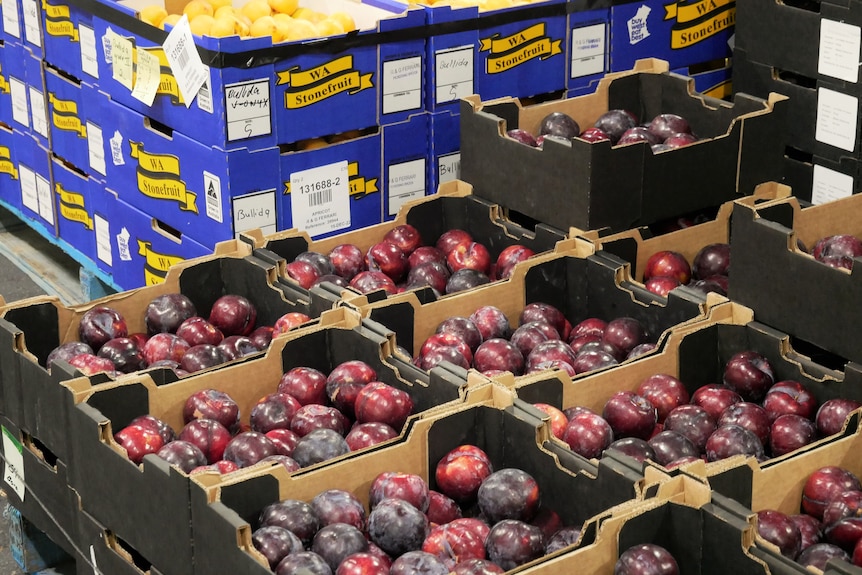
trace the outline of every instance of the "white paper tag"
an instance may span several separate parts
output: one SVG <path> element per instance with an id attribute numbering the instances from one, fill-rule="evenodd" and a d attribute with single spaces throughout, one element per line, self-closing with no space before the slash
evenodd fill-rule
<path id="1" fill-rule="evenodd" d="M 96 240 L 97 258 L 109 266 L 112 266 L 112 254 L 110 234 L 110 224 L 105 218 L 98 214 L 94 214 L 94 227 Z"/>
<path id="2" fill-rule="evenodd" d="M 233 199 L 232 205 L 233 215 L 233 227 L 236 237 L 242 232 L 254 229 L 260 229 L 265 236 L 277 232 L 276 201 L 276 190 L 267 191 L 238 197 Z"/>
<path id="3" fill-rule="evenodd" d="M 474 47 L 470 45 L 435 52 L 436 84 L 435 88 L 436 100 L 438 104 L 457 100 L 474 93 Z"/>
<path id="4" fill-rule="evenodd" d="M 605 72 L 606 32 L 606 24 L 601 23 L 592 25 L 571 29 L 571 51 L 572 55 L 570 73 L 571 79 Z"/>
<path id="5" fill-rule="evenodd" d="M 132 97 L 144 103 L 148 106 L 152 106 L 154 100 L 159 87 L 160 77 L 160 64 L 158 58 L 146 50 L 137 47 L 135 50 L 137 60 L 134 84 L 134 88 L 131 93 Z"/>
<path id="6" fill-rule="evenodd" d="M 3 27 L 4 33 L 16 38 L 21 38 L 19 14 L 17 0 L 4 0 L 2 13 L 3 19 Z"/>
<path id="7" fill-rule="evenodd" d="M 5 460 L 4 469 L 4 480 L 12 489 L 18 498 L 22 501 L 24 500 L 26 488 L 25 479 L 25 474 L 23 460 L 23 447 L 16 437 L 4 426 L 2 427 L 3 443 L 3 452 Z"/>
<path id="8" fill-rule="evenodd" d="M 43 92 L 30 85 L 29 89 L 30 107 L 33 131 L 48 139 L 48 129 L 46 105 Z"/>
<path id="9" fill-rule="evenodd" d="M 124 226 L 116 237 L 119 257 L 121 261 L 131 261 L 132 259 L 131 253 L 129 247 L 130 234 Z"/>
<path id="10" fill-rule="evenodd" d="M 411 200 L 424 197 L 426 190 L 426 160 L 424 158 L 401 163 L 388 165 L 388 195 L 389 201 L 388 216 L 395 216 L 403 205 Z"/>
<path id="11" fill-rule="evenodd" d="M 233 141 L 270 134 L 272 130 L 271 119 L 270 87 L 268 78 L 226 85 L 224 91 L 227 122 L 227 136 L 229 141 Z"/>
<path id="12" fill-rule="evenodd" d="M 131 91 L 133 88 L 134 66 L 133 62 L 134 52 L 134 46 L 130 40 L 119 35 L 113 32 L 109 31 L 108 36 L 110 37 L 112 66 L 112 78 Z"/>
<path id="13" fill-rule="evenodd" d="M 41 26 L 41 17 L 39 13 L 39 3 L 35 0 L 22 0 L 22 9 L 24 17 L 25 35 L 26 41 L 38 47 L 42 47 Z"/>
<path id="14" fill-rule="evenodd" d="M 818 73 L 854 83 L 858 81 L 860 57 L 860 43 L 862 43 L 862 28 L 841 22 L 821 18 L 820 43 L 819 48 Z"/>
<path id="15" fill-rule="evenodd" d="M 13 109 L 12 112 L 13 120 L 25 127 L 29 128 L 30 117 L 29 113 L 26 84 L 14 77 L 9 77 L 9 83 Z"/>
<path id="16" fill-rule="evenodd" d="M 208 113 L 213 114 L 214 112 L 211 87 L 212 82 L 211 79 L 211 72 L 209 67 L 203 64 L 203 68 L 205 71 L 205 80 L 199 90 L 196 98 L 196 102 L 199 109 Z"/>
<path id="17" fill-rule="evenodd" d="M 43 219 L 52 225 L 55 223 L 54 216 L 54 197 L 51 191 L 51 184 L 49 180 L 38 174 L 36 176 L 36 188 L 39 205 L 39 214 Z"/>
<path id="18" fill-rule="evenodd" d="M 443 183 L 460 178 L 460 152 L 443 155 L 438 157 L 438 182 L 442 184 Z"/>
<path id="19" fill-rule="evenodd" d="M 205 81 L 206 75 L 203 64 L 197 51 L 189 25 L 188 17 L 184 14 L 168 35 L 163 45 L 164 52 L 182 94 L 186 107 L 190 107 L 197 93 Z"/>
<path id="20" fill-rule="evenodd" d="M 420 56 L 383 62 L 383 96 L 382 105 L 384 114 L 418 109 L 422 108 L 422 60 Z"/>
<path id="21" fill-rule="evenodd" d="M 99 174 L 106 175 L 106 165 L 103 135 L 100 127 L 90 122 L 86 122 L 88 146 L 89 166 Z"/>
<path id="22" fill-rule="evenodd" d="M 290 174 L 290 197 L 292 213 L 292 226 L 298 229 L 307 231 L 311 237 L 329 232 L 349 227 L 351 223 L 349 188 L 348 161 L 347 160 Z"/>
<path id="23" fill-rule="evenodd" d="M 852 176 L 835 171 L 825 167 L 815 164 L 813 170 L 812 197 L 812 203 L 817 205 L 851 196 L 853 194 L 854 180 Z"/>
<path id="24" fill-rule="evenodd" d="M 850 152 L 854 151 L 856 142 L 858 107 L 858 98 L 821 87 L 818 91 L 817 113 L 815 133 L 816 140 L 842 149 Z"/>
<path id="25" fill-rule="evenodd" d="M 206 196 L 206 215 L 219 223 L 223 223 L 222 202 L 221 185 L 220 178 L 214 174 L 204 171 L 203 174 L 204 184 L 204 188 Z"/>
<path id="26" fill-rule="evenodd" d="M 83 72 L 94 78 L 99 78 L 97 49 L 96 40 L 94 29 L 83 24 L 80 24 L 78 29 L 81 53 L 81 62 Z"/>
<path id="27" fill-rule="evenodd" d="M 102 37 L 103 56 L 106 64 L 112 64 L 113 60 L 112 55 L 112 39 L 115 34 L 112 29 L 108 27 L 105 34 Z"/>
<path id="28" fill-rule="evenodd" d="M 109 141 L 112 161 L 115 166 L 125 165 L 123 150 L 124 139 L 121 133 L 116 129 L 115 132 Z"/>
<path id="29" fill-rule="evenodd" d="M 648 19 L 652 9 L 646 5 L 641 5 L 635 14 L 627 23 L 628 32 L 630 45 L 634 45 L 646 39 L 651 35 L 648 28 Z"/>
<path id="30" fill-rule="evenodd" d="M 19 172 L 22 200 L 22 205 L 35 213 L 39 213 L 39 206 L 38 193 L 36 183 L 36 175 L 34 171 L 23 164 L 19 164 Z"/>

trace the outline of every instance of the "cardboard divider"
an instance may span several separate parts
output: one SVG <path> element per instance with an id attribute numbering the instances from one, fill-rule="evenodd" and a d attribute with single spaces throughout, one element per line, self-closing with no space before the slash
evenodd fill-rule
<path id="1" fill-rule="evenodd" d="M 759 320 L 809 343 L 854 362 L 862 362 L 862 353 L 857 343 L 862 337 L 862 330 L 852 310 L 862 294 L 862 270 L 835 269 L 817 261 L 799 247 L 799 241 L 810 251 L 819 239 L 833 234 L 848 234 L 862 237 L 862 196 L 852 196 L 825 204 L 802 209 L 797 198 L 788 198 L 762 207 L 743 206 L 735 211 L 732 227 L 732 261 L 730 298 L 754 309 Z"/>
<path id="2" fill-rule="evenodd" d="M 609 321 L 615 317 L 630 316 L 642 322 L 654 342 L 660 342 L 671 327 L 705 320 L 707 311 L 717 300 L 689 290 L 676 290 L 665 297 L 655 295 L 626 278 L 626 263 L 607 254 L 593 254 L 591 243 L 577 238 L 568 243 L 571 249 L 534 258 L 520 266 L 506 282 L 451 295 L 436 301 L 423 301 L 414 293 L 405 293 L 380 302 L 371 302 L 357 307 L 363 315 L 380 326 L 376 328 L 382 333 L 395 333 L 397 343 L 415 356 L 426 339 L 433 334 L 440 322 L 452 316 L 469 316 L 482 305 L 493 305 L 505 313 L 514 329 L 518 324 L 518 319 L 525 305 L 534 302 L 543 302 L 556 306 L 573 325 L 588 317 L 601 317 Z"/>
<path id="3" fill-rule="evenodd" d="M 72 486 L 80 493 L 83 510 L 166 573 L 187 573 L 191 564 L 189 502 L 189 476 L 153 454 L 145 456 L 141 467 L 128 459 L 125 451 L 112 437 L 138 415 L 150 414 L 162 419 L 179 433 L 184 424 L 182 412 L 186 399 L 194 392 L 210 388 L 227 392 L 239 405 L 242 422 L 247 423 L 252 408 L 261 397 L 275 392 L 282 373 L 298 366 L 313 367 L 327 373 L 343 361 L 360 359 L 375 368 L 378 380 L 408 392 L 415 403 L 414 414 L 409 421 L 421 419 L 425 412 L 435 413 L 445 405 L 455 406 L 468 402 L 467 379 L 440 368 L 427 375 L 398 360 L 383 361 L 390 351 L 390 341 L 363 329 L 355 313 L 344 308 L 332 311 L 345 317 L 340 324 L 312 327 L 307 331 L 274 340 L 265 357 L 160 385 L 149 373 L 128 376 L 108 385 L 90 389 L 86 378 L 70 382 L 79 402 L 69 415 L 74 456 L 79 463 L 72 470 Z M 339 458 L 351 460 L 362 453 L 354 452 Z M 332 460 L 317 465 L 325 468 L 334 465 Z M 260 464 L 267 472 L 273 464 Z"/>
<path id="4" fill-rule="evenodd" d="M 239 294 L 247 298 L 257 307 L 257 325 L 273 325 L 278 318 L 287 312 L 313 313 L 310 304 L 301 300 L 291 301 L 276 279 L 273 268 L 254 258 L 223 255 L 191 260 L 172 267 L 164 283 L 107 296 L 82 305 L 66 306 L 53 296 L 40 296 L 19 301 L 4 307 L 0 333 L 4 372 L 0 378 L 7 418 L 35 437 L 58 458 L 71 463 L 67 419 L 72 397 L 62 382 L 78 377 L 78 372 L 67 363 L 60 362 L 49 372 L 45 367 L 45 362 L 51 350 L 64 343 L 78 340 L 78 328 L 81 318 L 88 310 L 101 305 L 112 307 L 126 319 L 129 333 L 146 332 L 144 313 L 148 304 L 157 296 L 170 293 L 183 293 L 192 300 L 199 315 L 207 317 L 215 300 L 225 294 Z M 104 373 L 92 377 L 92 385 L 98 385 L 108 379 Z"/>
<path id="5" fill-rule="evenodd" d="M 777 136 L 782 128 L 786 96 L 771 94 L 767 100 L 737 93 L 732 104 L 694 92 L 692 79 L 669 73 L 666 61 L 641 59 L 632 70 L 606 75 L 592 94 L 529 106 L 512 97 L 483 102 L 475 95 L 461 101 L 461 178 L 474 184 L 476 194 L 556 227 L 589 230 L 607 227 L 616 232 L 720 204 L 751 193 L 758 183 L 780 179 L 783 144 Z M 633 111 L 643 122 L 670 111 L 686 117 L 701 141 L 685 147 L 654 154 L 646 143 L 613 147 L 609 141 L 590 143 L 575 137 L 571 142 L 547 141 L 542 148 L 527 147 L 504 134 L 515 127 L 537 134 L 540 121 L 551 112 L 566 112 L 583 128 L 591 126 L 601 114 L 616 107 Z M 535 194 L 523 194 L 524 189 L 540 190 Z M 697 194 L 691 192 L 691 185 L 697 185 Z"/>
<path id="6" fill-rule="evenodd" d="M 703 385 L 721 382 L 725 364 L 735 352 L 754 350 L 765 356 L 773 367 L 776 381 L 793 380 L 800 382 L 815 396 L 819 405 L 829 399 L 844 397 L 862 401 L 862 366 L 848 363 L 843 373 L 817 364 L 793 350 L 786 334 L 753 320 L 751 311 L 734 302 L 713 309 L 708 321 L 679 330 L 672 330 L 662 350 L 639 361 L 572 380 L 562 371 L 534 374 L 515 379 L 497 381 L 512 388 L 519 399 L 529 403 L 547 403 L 561 409 L 582 406 L 601 414 L 607 400 L 618 391 L 635 391 L 643 380 L 655 374 L 669 374 L 682 382 L 690 394 Z M 796 451 L 757 464 L 741 457 L 707 463 L 695 463 L 684 468 L 690 474 L 704 479 L 740 466 L 751 465 L 764 469 L 789 465 L 797 458 L 832 441 L 833 437 L 820 439 Z M 730 486 L 713 484 L 713 489 L 732 497 L 738 494 Z M 555 439 L 551 442 L 567 451 L 568 445 Z M 661 467 L 653 461 L 648 464 Z"/>
<path id="7" fill-rule="evenodd" d="M 568 525 L 580 524 L 617 505 L 638 498 L 641 476 L 628 470 L 622 476 L 618 471 L 580 459 L 561 460 L 541 449 L 536 440 L 543 434 L 541 420 L 513 405 L 490 400 L 484 403 L 459 407 L 439 417 L 415 420 L 405 438 L 396 444 L 372 451 L 352 461 L 288 476 L 280 469 L 249 473 L 231 482 L 214 485 L 210 475 L 193 476 L 192 495 L 192 519 L 194 524 L 196 547 L 196 574 L 231 570 L 244 573 L 268 573 L 263 558 L 250 550 L 250 535 L 257 526 L 260 512 L 269 503 L 288 498 L 307 501 L 326 489 L 342 489 L 354 493 L 367 508 L 370 486 L 377 475 L 386 471 L 399 471 L 421 475 L 435 489 L 434 471 L 437 461 L 452 449 L 461 444 L 474 444 L 487 452 L 495 468 L 517 467 L 533 475 L 543 493 L 566 493 L 567 497 L 553 497 L 546 501 Z"/>

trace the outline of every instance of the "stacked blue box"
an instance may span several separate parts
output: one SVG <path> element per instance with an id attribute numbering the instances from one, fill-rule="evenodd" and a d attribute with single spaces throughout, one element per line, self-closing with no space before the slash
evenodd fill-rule
<path id="1" fill-rule="evenodd" d="M 420 114 L 400 123 L 383 126 L 381 139 L 382 153 L 382 169 L 381 176 L 384 182 L 385 193 L 382 198 L 383 221 L 393 220 L 404 204 L 434 192 L 437 188 L 429 188 L 429 139 L 419 134 L 431 134 L 431 116 L 427 114 Z"/>
<path id="2" fill-rule="evenodd" d="M 16 209 L 20 210 L 20 188 L 18 172 L 15 135 L 12 129 L 5 125 L 0 124 L 0 200 L 4 205 L 11 206 Z"/>
<path id="3" fill-rule="evenodd" d="M 8 114 L 10 121 L 8 125 L 23 132 L 30 133 L 30 114 L 27 84 L 27 70 L 28 52 L 20 43 L 8 41 L 4 45 L 5 67 L 5 78 L 8 85 L 9 99 L 12 108 Z"/>
<path id="4" fill-rule="evenodd" d="M 94 267 L 97 258 L 95 234 L 94 207 L 95 199 L 93 189 L 95 182 L 87 175 L 74 166 L 55 156 L 52 161 L 52 188 L 55 199 L 58 240 L 58 244 L 77 261 L 94 262 L 90 267 Z"/>
<path id="5" fill-rule="evenodd" d="M 456 111 L 442 111 L 431 114 L 431 138 L 429 154 L 429 189 L 433 191 L 438 189 L 440 184 L 453 180 L 460 179 L 460 113 Z"/>
<path id="6" fill-rule="evenodd" d="M 9 49 L 7 53 L 7 42 L 0 39 L 0 123 L 8 126 L 12 126 L 12 101 L 10 89 L 8 70 L 6 62 L 8 53 L 13 51 L 11 43 L 8 43 Z"/>
<path id="7" fill-rule="evenodd" d="M 87 126 L 99 121 L 98 115 L 100 111 L 99 95 L 95 89 L 58 69 L 45 64 L 45 81 L 48 122 L 52 152 L 84 172 L 89 172 L 89 152 Z"/>
<path id="8" fill-rule="evenodd" d="M 60 0 L 42 0 L 42 24 L 45 62 L 82 81 L 93 82 L 98 78 L 97 51 L 93 23 L 93 14 L 74 3 Z"/>
<path id="9" fill-rule="evenodd" d="M 22 219 L 47 238 L 54 241 L 57 235 L 56 218 L 53 194 L 51 188 L 51 153 L 29 134 L 14 130 L 13 141 L 16 156 L 19 182 L 18 199 L 20 203 L 20 209 L 18 213 Z"/>
<path id="10" fill-rule="evenodd" d="M 19 0 L 20 4 L 21 18 L 21 27 L 22 33 L 21 42 L 31 53 L 35 57 L 40 60 L 44 57 L 44 49 L 42 23 L 42 4 L 41 0 Z"/>

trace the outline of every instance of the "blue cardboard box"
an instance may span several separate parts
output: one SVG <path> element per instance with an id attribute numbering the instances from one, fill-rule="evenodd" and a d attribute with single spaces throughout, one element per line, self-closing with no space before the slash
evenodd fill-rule
<path id="1" fill-rule="evenodd" d="M 96 267 L 96 252 L 95 229 L 93 214 L 94 202 L 92 189 L 95 184 L 86 174 L 54 155 L 52 161 L 53 193 L 56 199 L 58 244 L 69 253 L 78 252 L 77 261 L 92 261 L 92 267 Z"/>
<path id="2" fill-rule="evenodd" d="M 282 192 L 278 197 L 279 229 L 297 229 L 306 231 L 311 238 L 317 239 L 381 223 L 382 219 L 381 181 L 382 177 L 381 141 L 382 135 L 378 128 L 354 138 L 314 149 L 285 151 L 281 156 Z"/>
<path id="3" fill-rule="evenodd" d="M 431 115 L 431 142 L 429 158 L 429 183 L 428 188 L 430 194 L 437 191 L 440 185 L 448 181 L 460 179 L 460 116 L 458 111 L 441 111 Z"/>
<path id="4" fill-rule="evenodd" d="M 431 35 L 427 40 L 428 80 L 426 109 L 431 112 L 446 110 L 457 110 L 459 99 L 472 94 L 478 94 L 487 99 L 506 96 L 527 97 L 565 89 L 568 70 L 567 55 L 567 27 L 566 2 L 555 0 L 546 1 L 496 10 L 480 11 L 477 6 L 455 7 L 444 5 L 427 5 L 429 25 L 444 27 L 450 23 L 457 31 Z"/>
<path id="5" fill-rule="evenodd" d="M 570 91 L 590 86 L 601 78 L 609 70 L 610 40 L 610 10 L 605 8 L 596 10 L 575 11 L 569 14 L 569 43 L 568 54 L 569 66 L 566 89 Z"/>
<path id="6" fill-rule="evenodd" d="M 41 0 L 19 0 L 21 13 L 21 29 L 22 33 L 21 42 L 36 58 L 41 60 L 44 56 L 44 48 L 42 24 L 42 5 Z"/>
<path id="7" fill-rule="evenodd" d="M 87 124 L 98 121 L 99 102 L 100 96 L 95 89 L 51 66 L 45 65 L 45 80 L 47 95 L 48 119 L 52 152 L 85 172 L 89 172 L 89 152 L 87 134 Z"/>
<path id="8" fill-rule="evenodd" d="M 17 160 L 19 183 L 20 215 L 29 225 L 48 238 L 56 238 L 56 213 L 51 185 L 52 180 L 51 171 L 51 152 L 44 148 L 29 134 L 15 130 L 13 138 Z"/>
<path id="9" fill-rule="evenodd" d="M 29 134 L 31 121 L 27 79 L 27 72 L 28 52 L 20 43 L 7 41 L 4 47 L 5 62 L 4 76 L 8 87 L 11 109 L 8 115 L 9 119 L 8 126 Z"/>
<path id="10" fill-rule="evenodd" d="M 732 49 L 729 43 L 734 33 L 736 18 L 736 0 L 643 0 L 617 4 L 611 7 L 611 34 L 610 71 L 624 71 L 632 68 L 638 59 L 653 57 L 667 61 L 672 69 L 721 58 L 732 57 Z"/>
<path id="11" fill-rule="evenodd" d="M 45 61 L 79 80 L 93 82 L 98 78 L 97 52 L 93 23 L 93 14 L 77 5 L 63 0 L 42 0 L 42 23 Z"/>
<path id="12" fill-rule="evenodd" d="M 436 190 L 429 187 L 429 157 L 431 126 L 431 118 L 429 114 L 423 113 L 412 117 L 408 120 L 400 123 L 384 126 L 382 130 L 383 189 L 383 221 L 393 220 L 405 203 L 432 193 Z"/>
<path id="13" fill-rule="evenodd" d="M 6 62 L 8 53 L 13 51 L 12 44 L 6 41 L 0 40 L 0 123 L 8 126 L 12 126 L 12 101 L 9 82 L 8 69 Z M 7 46 L 9 47 L 7 53 Z"/>
<path id="14" fill-rule="evenodd" d="M 7 126 L 0 124 L 0 200 L 6 205 L 20 211 L 20 187 L 18 171 L 15 136 L 13 130 Z"/>
<path id="15" fill-rule="evenodd" d="M 146 213 L 123 201 L 110 189 L 104 188 L 101 208 L 107 216 L 107 225 L 99 234 L 108 241 L 110 257 L 105 251 L 105 244 L 101 241 L 102 258 L 110 258 L 112 278 L 116 284 L 125 290 L 163 282 L 170 267 L 184 260 L 211 254 L 213 250 L 191 239 L 152 215 Z"/>
<path id="16" fill-rule="evenodd" d="M 237 216 L 232 205 L 250 195 L 256 197 L 265 192 L 274 197 L 280 185 L 279 148 L 225 150 L 206 146 L 176 131 L 171 132 L 145 116 L 107 98 L 102 98 L 101 127 L 104 149 L 107 187 L 117 192 L 122 201 L 148 214 L 157 215 L 161 221 L 198 242 L 213 249 L 217 242 L 235 237 L 234 223 Z M 275 213 L 270 215 L 272 222 L 276 221 Z"/>

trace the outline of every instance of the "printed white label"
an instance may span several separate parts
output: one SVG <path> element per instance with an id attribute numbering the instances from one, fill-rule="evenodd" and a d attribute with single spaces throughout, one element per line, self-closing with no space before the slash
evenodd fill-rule
<path id="1" fill-rule="evenodd" d="M 27 88 L 25 83 L 11 76 L 9 80 L 13 111 L 13 120 L 25 127 L 29 128 L 30 117 L 29 113 L 27 95 Z"/>
<path id="2" fill-rule="evenodd" d="M 115 166 L 125 165 L 125 162 L 123 152 L 123 147 L 124 139 L 121 133 L 116 129 L 115 132 L 109 141 L 112 161 Z"/>
<path id="3" fill-rule="evenodd" d="M 39 213 L 42 218 L 52 225 L 55 223 L 54 214 L 54 197 L 51 191 L 51 184 L 49 180 L 38 174 L 36 176 L 36 187 L 39 205 Z"/>
<path id="4" fill-rule="evenodd" d="M 276 199 L 276 190 L 270 190 L 262 192 L 238 197 L 233 200 L 233 223 L 234 231 L 237 238 L 241 232 L 259 228 L 265 236 L 277 232 Z"/>
<path id="5" fill-rule="evenodd" d="M 818 88 L 818 97 L 815 136 L 816 140 L 842 149 L 850 152 L 854 151 L 856 142 L 858 107 L 858 98 L 824 88 Z"/>
<path id="6" fill-rule="evenodd" d="M 32 86 L 29 89 L 30 107 L 33 131 L 48 139 L 48 127 L 46 105 L 43 92 L 40 91 Z"/>
<path id="7" fill-rule="evenodd" d="M 349 188 L 348 161 L 347 160 L 290 174 L 290 196 L 292 215 L 292 227 L 307 231 L 312 238 L 321 234 L 349 227 L 351 223 Z"/>
<path id="8" fill-rule="evenodd" d="M 572 57 L 571 61 L 570 78 L 576 78 L 605 72 L 606 36 L 606 24 L 601 23 L 572 29 L 571 34 L 571 51 Z"/>
<path id="9" fill-rule="evenodd" d="M 627 23 L 630 44 L 634 45 L 648 38 L 650 34 L 647 24 L 649 15 L 652 11 L 651 8 L 645 5 L 641 5 L 633 17 Z"/>
<path id="10" fill-rule="evenodd" d="M 219 223 L 223 223 L 222 202 L 221 185 L 219 177 L 211 173 L 203 171 L 204 188 L 206 195 L 206 215 Z"/>
<path id="11" fill-rule="evenodd" d="M 25 37 L 26 41 L 38 47 L 42 47 L 41 28 L 41 17 L 39 13 L 39 3 L 35 0 L 22 0 L 22 9 L 24 17 Z"/>
<path id="12" fill-rule="evenodd" d="M 87 128 L 88 151 L 89 161 L 89 166 L 99 174 L 106 175 L 106 165 L 103 136 L 100 127 L 88 121 L 86 124 Z"/>
<path id="13" fill-rule="evenodd" d="M 4 469 L 4 480 L 6 484 L 10 486 L 18 498 L 22 501 L 24 500 L 26 488 L 25 479 L 25 474 L 23 460 L 23 447 L 19 440 L 8 430 L 4 425 L 2 428 L 3 441 Z"/>
<path id="14" fill-rule="evenodd" d="M 131 93 L 132 97 L 144 103 L 148 106 L 152 106 L 155 97 L 160 83 L 160 66 L 159 59 L 148 51 L 139 47 L 135 49 L 137 61 L 134 84 L 134 88 Z"/>
<path id="15" fill-rule="evenodd" d="M 112 72 L 112 78 L 131 91 L 133 88 L 134 67 L 133 60 L 134 46 L 130 40 L 110 31 L 109 33 L 111 44 Z"/>
<path id="16" fill-rule="evenodd" d="M 384 62 L 383 67 L 383 113 L 388 114 L 422 108 L 422 87 L 423 77 L 421 56 L 392 61 Z"/>
<path id="17" fill-rule="evenodd" d="M 112 254 L 110 232 L 110 225 L 107 219 L 98 214 L 94 214 L 94 227 L 96 239 L 97 258 L 109 266 L 112 266 Z"/>
<path id="18" fill-rule="evenodd" d="M 224 89 L 227 124 L 227 133 L 228 141 L 233 141 L 270 134 L 272 130 L 271 119 L 270 86 L 269 81 L 265 78 L 227 85 Z"/>
<path id="19" fill-rule="evenodd" d="M 124 226 L 116 237 L 119 257 L 121 261 L 131 261 L 132 259 L 131 253 L 129 247 L 130 234 Z"/>
<path id="20" fill-rule="evenodd" d="M 23 206 L 35 213 L 39 213 L 39 206 L 38 193 L 36 183 L 36 175 L 34 171 L 21 163 L 19 166 L 19 174 Z"/>
<path id="21" fill-rule="evenodd" d="M 456 152 L 438 157 L 438 181 L 440 184 L 460 178 L 460 152 Z"/>
<path id="22" fill-rule="evenodd" d="M 862 28 L 841 22 L 821 18 L 820 43 L 819 48 L 818 73 L 854 83 L 858 81 L 860 57 L 860 43 L 862 43 Z"/>
<path id="23" fill-rule="evenodd" d="M 422 158 L 389 166 L 388 185 L 388 195 L 389 201 L 388 216 L 395 216 L 403 205 L 411 200 L 424 197 L 426 190 L 426 160 Z"/>
<path id="24" fill-rule="evenodd" d="M 438 104 L 457 100 L 474 93 L 474 47 L 470 45 L 435 52 L 436 85 L 435 90 L 436 100 Z"/>
<path id="25" fill-rule="evenodd" d="M 853 194 L 854 180 L 852 176 L 835 171 L 825 167 L 815 164 L 813 168 L 812 199 L 813 204 L 821 204 L 835 200 L 848 197 Z"/>
<path id="26" fill-rule="evenodd" d="M 2 5 L 3 27 L 4 33 L 19 39 L 21 35 L 20 28 L 19 12 L 18 7 L 17 0 L 4 0 Z"/>
<path id="27" fill-rule="evenodd" d="M 78 29 L 81 53 L 81 62 L 83 72 L 94 78 L 99 78 L 97 49 L 96 40 L 94 29 L 83 24 L 80 24 Z"/>
<path id="28" fill-rule="evenodd" d="M 210 68 L 205 65 L 203 67 L 205 71 L 205 80 L 203 84 L 200 88 L 197 95 L 196 100 L 198 108 L 210 114 L 214 113 L 211 88 L 211 83 L 212 85 Z"/>
<path id="29" fill-rule="evenodd" d="M 206 79 L 206 71 L 194 43 L 194 39 L 190 30 L 188 17 L 184 14 L 168 35 L 163 45 L 164 52 L 173 74 L 176 79 L 186 106 L 189 107 Z"/>

